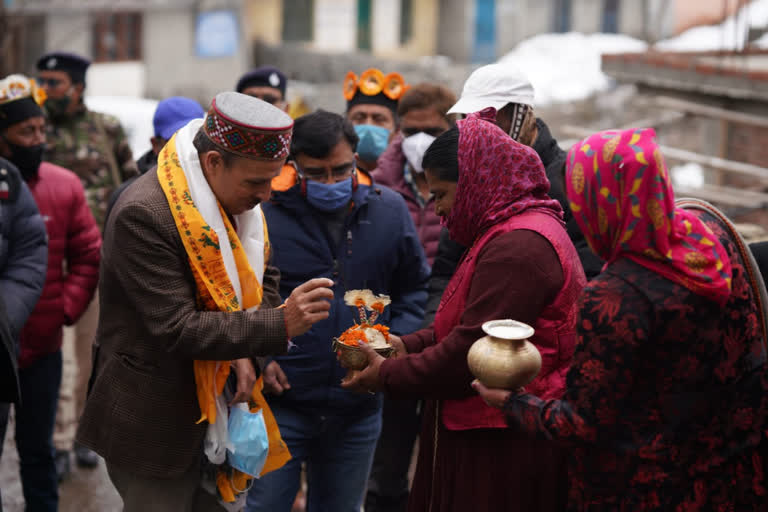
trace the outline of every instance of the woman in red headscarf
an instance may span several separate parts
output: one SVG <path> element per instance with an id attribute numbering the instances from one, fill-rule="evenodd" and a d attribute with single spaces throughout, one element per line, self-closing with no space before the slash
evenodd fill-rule
<path id="1" fill-rule="evenodd" d="M 458 127 L 440 136 L 425 153 L 423 165 L 437 208 L 453 239 L 469 248 L 444 294 L 432 327 L 392 341 L 399 349 L 399 358 L 384 360 L 368 349 L 370 367 L 348 380 L 343 386 L 360 390 L 382 390 L 396 397 L 427 397 L 417 468 L 409 504 L 410 512 L 561 511 L 565 508 L 566 490 L 564 453 L 551 441 L 533 440 L 508 427 L 502 412 L 485 404 L 473 391 L 466 356 L 473 342 L 485 335 L 480 327 L 488 320 L 510 318 L 530 324 L 537 330 L 531 341 L 536 344 L 544 359 L 541 371 L 529 388 L 548 398 L 560 398 L 576 339 L 577 298 L 586 282 L 579 258 L 566 232 L 559 203 L 548 196 L 549 184 L 539 157 L 532 149 L 516 142 L 492 123 L 496 112 L 485 111 L 458 122 Z"/>
<path id="2" fill-rule="evenodd" d="M 536 396 L 535 392 L 516 394 L 475 385 L 487 402 L 503 407 L 510 424 L 552 439 L 569 442 L 570 510 L 768 511 L 764 459 L 758 446 L 764 439 L 768 407 L 765 340 L 766 332 L 758 272 L 750 263 L 748 250 L 724 217 L 711 207 L 695 210 L 676 207 L 668 173 L 652 129 L 597 133 L 573 147 L 568 155 L 566 182 L 573 213 L 592 249 L 607 263 L 603 271 L 585 290 L 578 323 L 579 341 L 562 400 Z"/>

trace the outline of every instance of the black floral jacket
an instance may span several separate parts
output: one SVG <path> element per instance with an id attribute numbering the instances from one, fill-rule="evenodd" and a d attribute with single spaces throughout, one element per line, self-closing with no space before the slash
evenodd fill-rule
<path id="1" fill-rule="evenodd" d="M 764 452 L 768 413 L 768 384 L 765 346 L 757 306 L 736 246 L 718 220 L 706 213 L 697 212 L 726 246 L 733 266 L 733 294 L 724 308 L 625 258 L 610 265 L 586 287 L 578 326 L 580 337 L 562 400 L 544 401 L 530 394 L 512 395 L 505 408 L 510 426 L 566 442 L 570 447 L 570 510 L 768 511 Z"/>

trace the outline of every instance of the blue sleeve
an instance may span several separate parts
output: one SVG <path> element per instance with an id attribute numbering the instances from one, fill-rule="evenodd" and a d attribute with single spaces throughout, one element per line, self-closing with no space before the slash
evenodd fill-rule
<path id="1" fill-rule="evenodd" d="M 409 334 L 419 329 L 423 321 L 427 297 L 427 285 L 430 273 L 430 269 L 420 240 L 411 216 L 403 199 L 397 196 L 400 213 L 402 231 L 397 256 L 398 260 L 392 279 L 390 290 L 392 302 L 390 306 L 391 312 L 390 328 L 393 333 L 399 335 Z"/>
<path id="2" fill-rule="evenodd" d="M 0 297 L 4 302 L 9 320 L 14 334 L 18 334 L 36 305 L 42 291 L 46 279 L 48 253 L 46 228 L 29 188 L 22 182 L 15 202 L 10 204 L 11 226 L 9 235 L 7 265 L 0 270 Z"/>

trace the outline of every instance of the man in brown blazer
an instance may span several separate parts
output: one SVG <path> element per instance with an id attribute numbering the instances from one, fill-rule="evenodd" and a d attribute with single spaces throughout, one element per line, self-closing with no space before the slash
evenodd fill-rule
<path id="1" fill-rule="evenodd" d="M 232 361 L 238 382 L 235 401 L 246 401 L 256 380 L 252 357 L 285 354 L 290 338 L 305 333 L 315 322 L 328 318 L 331 280 L 314 278 L 295 289 L 282 309 L 274 309 L 282 302 L 278 293 L 279 271 L 268 266 L 263 277 L 263 301 L 259 310 L 230 312 L 206 311 L 199 307 L 196 286 L 189 259 L 155 168 L 136 180 L 120 197 L 105 229 L 99 291 L 101 303 L 93 384 L 78 431 L 77 441 L 104 457 L 111 478 L 122 498 L 127 512 L 217 510 L 213 496 L 200 489 L 203 442 L 208 422 L 196 423 L 200 416 L 193 366 L 193 360 Z M 175 144 L 187 132 L 193 160 L 219 204 L 237 229 L 238 215 L 253 209 L 270 195 L 270 183 L 283 167 L 288 150 L 257 142 L 262 139 L 243 133 L 247 146 L 230 147 L 216 127 L 198 120 L 177 132 Z M 235 128 L 269 134 L 269 130 L 284 129 L 287 135 L 275 140 L 289 145 L 292 122 L 283 112 L 257 99 L 236 93 L 218 94 L 208 115 L 234 122 Z"/>

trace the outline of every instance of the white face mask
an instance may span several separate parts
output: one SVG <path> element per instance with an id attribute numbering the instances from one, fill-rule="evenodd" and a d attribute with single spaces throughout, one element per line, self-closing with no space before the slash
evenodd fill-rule
<path id="1" fill-rule="evenodd" d="M 421 173 L 423 172 L 422 163 L 423 157 L 426 151 L 436 138 L 423 132 L 419 132 L 404 139 L 402 143 L 402 149 L 405 156 L 412 169 L 416 172 Z"/>

